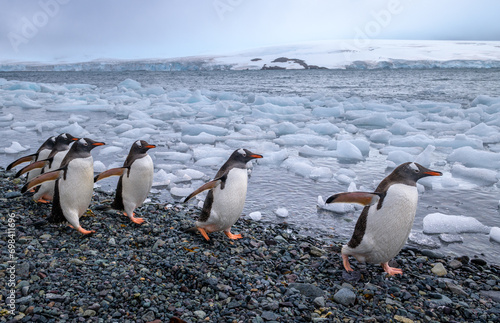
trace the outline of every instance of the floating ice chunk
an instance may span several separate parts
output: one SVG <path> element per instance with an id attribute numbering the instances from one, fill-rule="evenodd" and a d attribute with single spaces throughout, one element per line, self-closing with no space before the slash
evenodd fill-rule
<path id="1" fill-rule="evenodd" d="M 69 90 L 94 90 L 98 87 L 97 86 L 89 84 L 65 84 L 67 85 L 63 85 Z"/>
<path id="2" fill-rule="evenodd" d="M 423 134 L 416 134 L 418 135 L 414 135 L 406 136 L 402 138 L 397 138 L 390 140 L 390 144 L 394 146 L 411 147 L 426 147 L 431 144 L 433 144 L 433 139 L 430 138 Z"/>
<path id="3" fill-rule="evenodd" d="M 459 162 L 468 167 L 473 167 L 493 169 L 500 169 L 500 154 L 492 152 L 477 150 L 470 147 L 463 147 L 455 150 L 447 157 L 448 162 Z"/>
<path id="4" fill-rule="evenodd" d="M 20 152 L 29 150 L 30 148 L 29 146 L 23 147 L 19 142 L 15 141 L 13 141 L 10 147 L 5 148 L 4 151 L 5 153 L 10 154 L 15 154 Z"/>
<path id="5" fill-rule="evenodd" d="M 162 169 L 161 169 L 156 173 L 154 174 L 153 183 L 152 187 L 160 186 L 164 186 L 169 185 L 172 179 L 177 179 L 177 177 L 175 175 L 171 174 L 169 174 Z"/>
<path id="6" fill-rule="evenodd" d="M 194 125 L 190 124 L 184 124 L 182 125 L 181 126 L 181 131 L 183 135 L 188 135 L 195 136 L 200 134 L 204 132 L 205 133 L 217 136 L 223 136 L 227 135 L 229 131 L 225 128 L 220 127 L 211 125 L 197 124 Z"/>
<path id="7" fill-rule="evenodd" d="M 424 217 L 423 222 L 423 232 L 428 234 L 441 233 L 452 233 L 452 234 L 469 232 L 467 233 L 488 233 L 491 229 L 481 223 L 476 219 L 472 217 L 451 215 L 447 215 L 440 213 L 431 213 Z"/>
<path id="8" fill-rule="evenodd" d="M 324 107 L 317 107 L 313 109 L 312 114 L 313 115 L 317 117 L 323 118 L 334 117 L 338 117 L 344 113 L 344 109 L 342 105 L 338 105 L 340 106 Z"/>
<path id="9" fill-rule="evenodd" d="M 449 188 L 458 187 L 459 185 L 459 184 L 451 175 L 451 173 L 444 173 L 442 177 L 441 178 L 441 186 L 444 188 Z"/>
<path id="10" fill-rule="evenodd" d="M 311 173 L 314 169 L 314 167 L 309 159 L 298 157 L 291 157 L 287 159 L 281 164 L 281 167 L 284 167 L 293 172 L 304 177 L 309 177 Z"/>
<path id="11" fill-rule="evenodd" d="M 289 157 L 289 152 L 285 149 L 274 152 L 270 152 L 266 151 L 263 152 L 264 159 L 259 159 L 258 163 L 260 164 L 269 165 L 276 165 L 274 166 L 280 165 L 283 161 Z"/>
<path id="12" fill-rule="evenodd" d="M 388 153 L 387 160 L 393 162 L 397 165 L 399 165 L 406 162 L 413 161 L 415 157 L 412 155 L 404 151 L 400 150 L 395 150 Z"/>
<path id="13" fill-rule="evenodd" d="M 134 139 L 141 138 L 147 141 L 149 139 L 150 135 L 151 134 L 155 134 L 159 133 L 159 130 L 154 129 L 146 127 L 142 128 L 132 129 L 124 132 L 119 136 L 127 138 L 132 139 Z"/>
<path id="14" fill-rule="evenodd" d="M 483 141 L 479 139 L 471 138 L 467 136 L 464 134 L 456 134 L 454 138 L 455 139 L 449 140 L 451 139 L 437 139 L 435 143 L 436 143 L 436 146 L 446 147 L 450 147 L 455 149 L 466 146 L 469 146 L 476 149 L 482 149 L 483 147 Z"/>
<path id="15" fill-rule="evenodd" d="M 104 104 L 92 104 L 70 103 L 61 103 L 63 104 L 59 104 L 51 106 L 47 106 L 45 109 L 48 111 L 54 112 L 67 111 L 82 111 L 97 112 L 101 112 L 112 111 L 113 106 L 112 105 Z"/>
<path id="16" fill-rule="evenodd" d="M 70 133 L 74 136 L 79 137 L 85 137 L 91 134 L 87 131 L 76 122 L 60 129 L 60 132 L 65 133 Z"/>
<path id="17" fill-rule="evenodd" d="M 413 161 L 418 163 L 424 166 L 425 167 L 430 167 L 431 163 L 433 159 L 433 152 L 435 151 L 435 147 L 431 145 L 430 145 L 426 147 L 424 151 L 419 154 Z"/>
<path id="18" fill-rule="evenodd" d="M 285 218 L 289 216 L 289 213 L 287 209 L 283 207 L 281 207 L 274 211 L 274 212 L 277 216 L 281 218 Z"/>
<path id="19" fill-rule="evenodd" d="M 485 105 L 490 106 L 494 104 L 500 103 L 500 97 L 492 97 L 485 95 L 479 95 L 471 102 L 471 106 L 477 106 L 481 104 Z"/>
<path id="20" fill-rule="evenodd" d="M 10 113 L 6 115 L 1 115 L 0 117 L 0 121 L 1 123 L 5 122 L 9 122 L 13 120 L 14 119 L 14 115 L 11 113 Z"/>
<path id="21" fill-rule="evenodd" d="M 330 168 L 326 167 L 316 167 L 311 171 L 310 176 L 311 179 L 321 182 L 325 182 L 330 181 L 333 176 L 333 173 Z"/>
<path id="22" fill-rule="evenodd" d="M 470 136 L 475 136 L 479 138 L 481 138 L 482 141 L 486 143 L 494 143 L 500 141 L 500 133 L 498 127 L 493 126 L 489 126 L 483 123 L 481 123 L 465 132 L 465 135 Z"/>
<path id="23" fill-rule="evenodd" d="M 276 133 L 276 135 L 280 136 L 290 134 L 294 134 L 300 129 L 297 126 L 289 122 L 282 122 L 282 123 L 271 125 L 270 129 Z"/>
<path id="24" fill-rule="evenodd" d="M 187 163 L 192 157 L 192 155 L 188 153 L 174 152 L 156 152 L 155 156 L 158 158 L 162 158 L 164 159 L 178 161 L 183 163 Z"/>
<path id="25" fill-rule="evenodd" d="M 181 169 L 176 172 L 176 176 L 180 177 L 184 177 L 186 175 L 190 177 L 191 179 L 196 180 L 202 179 L 205 175 L 203 172 L 197 170 L 191 169 Z"/>
<path id="26" fill-rule="evenodd" d="M 81 123 L 90 120 L 90 117 L 88 116 L 81 115 L 71 114 L 69 120 L 68 118 L 68 122 L 73 123 L 77 122 Z"/>
<path id="27" fill-rule="evenodd" d="M 13 104 L 22 108 L 29 109 L 38 109 L 42 107 L 42 105 L 35 101 L 30 99 L 25 95 L 21 95 L 21 96 L 14 98 L 13 103 L 15 103 Z"/>
<path id="28" fill-rule="evenodd" d="M 370 149 L 370 142 L 367 141 L 362 139 L 356 139 L 354 140 L 349 140 L 349 142 L 356 146 L 359 149 L 363 156 L 368 156 Z"/>
<path id="29" fill-rule="evenodd" d="M 324 123 L 311 124 L 307 125 L 307 127 L 315 132 L 320 135 L 330 135 L 330 136 L 340 132 L 340 129 L 335 125 L 329 122 L 322 122 Z"/>
<path id="30" fill-rule="evenodd" d="M 225 160 L 225 158 L 221 157 L 208 157 L 206 158 L 202 158 L 198 159 L 195 163 L 196 166 L 205 167 L 213 167 L 222 166 Z"/>
<path id="31" fill-rule="evenodd" d="M 106 170 L 106 166 L 100 161 L 99 160 L 95 160 L 93 164 L 94 172 L 96 173 L 100 173 L 105 171 Z"/>
<path id="32" fill-rule="evenodd" d="M 185 197 L 189 195 L 189 194 L 193 192 L 193 189 L 190 187 L 173 187 L 170 189 L 170 193 L 174 196 L 181 197 Z"/>
<path id="33" fill-rule="evenodd" d="M 120 126 L 113 127 L 112 132 L 113 130 L 116 134 L 120 134 L 122 133 L 133 129 L 133 126 L 129 124 L 124 123 L 122 124 L 118 125 Z"/>
<path id="34" fill-rule="evenodd" d="M 335 213 L 342 214 L 354 211 L 354 207 L 352 204 L 342 203 L 332 203 L 326 204 L 322 196 L 318 196 L 317 202 L 317 206 L 322 209 L 330 211 Z"/>
<path id="35" fill-rule="evenodd" d="M 377 130 L 373 132 L 372 132 L 369 138 L 370 140 L 371 141 L 377 143 L 388 143 L 393 134 L 390 132 L 386 130 Z"/>
<path id="36" fill-rule="evenodd" d="M 118 88 L 121 89 L 122 89 L 138 90 L 142 88 L 141 83 L 131 79 L 126 79 L 118 84 Z"/>
<path id="37" fill-rule="evenodd" d="M 307 145 L 305 145 L 299 149 L 299 156 L 304 157 L 337 157 L 337 152 L 325 150 L 322 150 L 311 147 Z"/>
<path id="38" fill-rule="evenodd" d="M 500 243 L 500 227 L 492 227 L 489 233 L 489 238 L 494 241 Z"/>
<path id="39" fill-rule="evenodd" d="M 193 136 L 189 135 L 183 135 L 181 138 L 182 141 L 187 144 L 214 144 L 217 139 L 217 136 L 209 134 L 203 132 L 198 135 Z"/>
<path id="40" fill-rule="evenodd" d="M 469 168 L 459 164 L 454 164 L 451 171 L 454 176 L 463 178 L 471 180 L 478 184 L 485 185 L 492 185 L 498 182 L 499 179 L 496 171 L 482 168 Z"/>
<path id="41" fill-rule="evenodd" d="M 459 243 L 463 242 L 463 238 L 459 235 L 453 234 L 443 233 L 439 235 L 439 238 L 442 242 L 447 243 Z"/>
<path id="42" fill-rule="evenodd" d="M 107 155 L 116 154 L 120 152 L 122 152 L 123 149 L 121 147 L 111 146 L 107 146 L 99 150 L 99 155 L 103 155 L 103 156 Z"/>
<path id="43" fill-rule="evenodd" d="M 440 245 L 439 241 L 435 238 L 431 236 L 426 235 L 422 233 L 412 231 L 409 236 L 408 239 L 409 242 L 428 248 L 438 248 L 441 246 Z"/>
<path id="44" fill-rule="evenodd" d="M 252 220 L 256 221 L 260 221 L 262 217 L 262 216 L 261 212 L 257 211 L 253 212 L 252 212 L 248 215 Z"/>
<path id="45" fill-rule="evenodd" d="M 203 95 L 202 95 L 200 90 L 195 90 L 187 100 L 186 103 L 194 103 L 203 102 L 207 103 L 211 102 L 210 99 Z"/>
<path id="46" fill-rule="evenodd" d="M 360 150 L 354 144 L 350 142 L 345 140 L 342 140 L 337 143 L 337 148 L 336 152 L 337 154 L 337 158 L 341 159 L 356 160 L 364 160 L 363 156 Z"/>
<path id="47" fill-rule="evenodd" d="M 369 115 L 364 117 L 358 118 L 352 121 L 352 125 L 353 124 L 359 127 L 360 126 L 366 126 L 382 128 L 386 128 L 391 125 L 394 121 L 389 120 L 386 113 L 370 113 Z"/>
<path id="48" fill-rule="evenodd" d="M 418 130 L 409 124 L 408 121 L 404 120 L 398 120 L 400 121 L 394 123 L 388 130 L 394 135 L 405 135 L 409 132 L 417 132 Z"/>
<path id="49" fill-rule="evenodd" d="M 326 146 L 331 139 L 315 135 L 309 134 L 287 134 L 289 135 L 284 135 L 272 141 L 276 143 L 276 144 L 290 146 L 302 146 L 306 145 L 313 146 Z"/>
<path id="50" fill-rule="evenodd" d="M 7 86 L 3 89 L 12 91 L 17 90 L 29 90 L 37 92 L 39 92 L 41 91 L 41 87 L 37 83 L 29 82 L 15 82 L 15 83 L 9 86 Z"/>

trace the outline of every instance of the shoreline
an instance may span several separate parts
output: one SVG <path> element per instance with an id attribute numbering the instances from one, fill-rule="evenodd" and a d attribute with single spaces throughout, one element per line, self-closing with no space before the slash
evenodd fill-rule
<path id="1" fill-rule="evenodd" d="M 477 258 L 443 256 L 429 250 L 405 247 L 395 259 L 394 265 L 403 269 L 403 276 L 387 277 L 379 265 L 362 264 L 352 259 L 353 274 L 344 272 L 340 255 L 341 242 L 328 245 L 323 241 L 302 235 L 293 227 L 286 224 L 269 224 L 252 221 L 244 216 L 235 224 L 233 232 L 243 234 L 243 239 L 231 241 L 223 233 L 212 233 L 208 242 L 201 235 L 183 232 L 193 224 L 200 211 L 190 206 L 176 203 L 166 210 L 164 204 L 152 202 L 141 207 L 136 213 L 148 222 L 138 226 L 117 212 L 103 210 L 99 205 L 108 204 L 114 196 L 95 191 L 90 209 L 94 212 L 81 218 L 82 226 L 97 231 L 92 236 L 84 236 L 64 224 L 36 227 L 31 225 L 50 214 L 50 205 L 37 205 L 28 197 L 18 194 L 24 181 L 11 179 L 13 173 L 0 169 L 0 184 L 2 188 L 0 222 L 4 229 L 0 243 L 2 247 L 2 261 L 0 265 L 0 284 L 2 295 L 0 306 L 0 322 L 16 321 L 63 322 L 167 322 L 174 315 L 188 322 L 334 322 L 339 320 L 376 322 L 383 321 L 417 322 L 478 320 L 482 322 L 497 321 L 500 317 L 500 266 Z M 16 305 L 14 316 L 8 313 L 9 279 L 9 236 L 12 232 L 7 230 L 11 213 L 15 215 L 14 245 L 16 280 L 14 285 Z M 443 267 L 447 273 L 439 277 L 439 267 Z"/>

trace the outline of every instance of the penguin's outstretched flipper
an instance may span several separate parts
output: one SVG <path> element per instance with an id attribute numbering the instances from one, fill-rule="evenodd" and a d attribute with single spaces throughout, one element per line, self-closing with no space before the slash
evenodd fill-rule
<path id="1" fill-rule="evenodd" d="M 94 182 L 96 182 L 105 178 L 113 176 L 120 176 L 129 168 L 125 167 L 121 167 L 117 168 L 113 168 L 105 171 L 101 173 L 94 177 Z"/>
<path id="2" fill-rule="evenodd" d="M 373 192 L 347 192 L 345 193 L 341 193 L 333 195 L 326 199 L 326 203 L 355 203 L 360 204 L 366 206 L 374 205 L 379 201 L 381 197 L 381 193 Z"/>
<path id="3" fill-rule="evenodd" d="M 198 194 L 206 190 L 212 189 L 214 188 L 221 183 L 222 179 L 222 177 L 215 179 L 206 183 L 194 191 L 185 198 L 184 203 L 185 203 Z"/>
<path id="4" fill-rule="evenodd" d="M 32 163 L 31 164 L 26 166 L 17 172 L 15 176 L 16 178 L 19 177 L 25 173 L 26 173 L 34 169 L 37 169 L 45 167 L 49 161 L 47 158 L 46 160 L 42 160 Z"/>
<path id="5" fill-rule="evenodd" d="M 38 176 L 23 186 L 20 193 L 24 193 L 31 189 L 40 185 L 45 182 L 55 180 L 59 178 L 63 169 L 59 169 L 57 170 L 42 174 Z"/>
<path id="6" fill-rule="evenodd" d="M 29 154 L 31 155 L 24 156 L 16 160 L 7 166 L 6 170 L 8 171 L 14 167 L 18 165 L 26 162 L 30 162 L 35 158 L 37 154 Z"/>

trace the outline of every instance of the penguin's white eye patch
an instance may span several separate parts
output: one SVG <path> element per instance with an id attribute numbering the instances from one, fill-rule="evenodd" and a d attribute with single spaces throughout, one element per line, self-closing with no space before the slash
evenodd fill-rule
<path id="1" fill-rule="evenodd" d="M 142 146 L 140 141 L 136 141 L 136 144 L 140 149 Z"/>
<path id="2" fill-rule="evenodd" d="M 420 171 L 418 167 L 417 167 L 415 163 L 410 163 L 409 165 L 410 169 L 411 169 L 416 172 L 419 172 Z"/>
<path id="3" fill-rule="evenodd" d="M 239 153 L 244 157 L 246 156 L 246 151 L 245 153 L 244 149 L 239 149 L 238 152 Z"/>

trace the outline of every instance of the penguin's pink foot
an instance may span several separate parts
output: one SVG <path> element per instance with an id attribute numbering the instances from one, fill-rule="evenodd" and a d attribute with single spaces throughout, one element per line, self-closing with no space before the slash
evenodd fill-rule
<path id="1" fill-rule="evenodd" d="M 77 230 L 81 233 L 85 235 L 88 234 L 95 233 L 95 230 L 86 230 L 81 227 L 80 226 Z"/>
<path id="2" fill-rule="evenodd" d="M 42 203 L 46 204 L 51 202 L 50 200 L 46 200 L 46 199 L 41 198 L 36 201 L 38 203 Z"/>
<path id="3" fill-rule="evenodd" d="M 385 272 L 387 272 L 390 276 L 398 274 L 402 275 L 403 273 L 402 269 L 391 267 L 389 266 L 388 262 L 384 263 L 381 263 L 381 265 Z"/>
<path id="4" fill-rule="evenodd" d="M 240 234 L 233 234 L 228 230 L 229 231 L 224 231 L 224 232 L 228 238 L 229 238 L 234 240 L 243 238 L 244 237 Z"/>
<path id="5" fill-rule="evenodd" d="M 142 224 L 145 220 L 142 218 L 136 218 L 134 217 L 135 213 L 132 213 L 132 216 L 128 216 L 126 212 L 123 214 L 129 217 L 131 221 L 137 224 Z"/>
<path id="6" fill-rule="evenodd" d="M 201 228 L 197 228 L 198 230 L 207 241 L 211 240 L 210 239 L 208 236 L 207 231 L 206 233 L 205 229 Z"/>
<path id="7" fill-rule="evenodd" d="M 348 256 L 343 254 L 342 255 L 343 265 L 345 269 L 347 272 L 351 272 L 354 271 L 351 267 L 349 261 Z"/>

